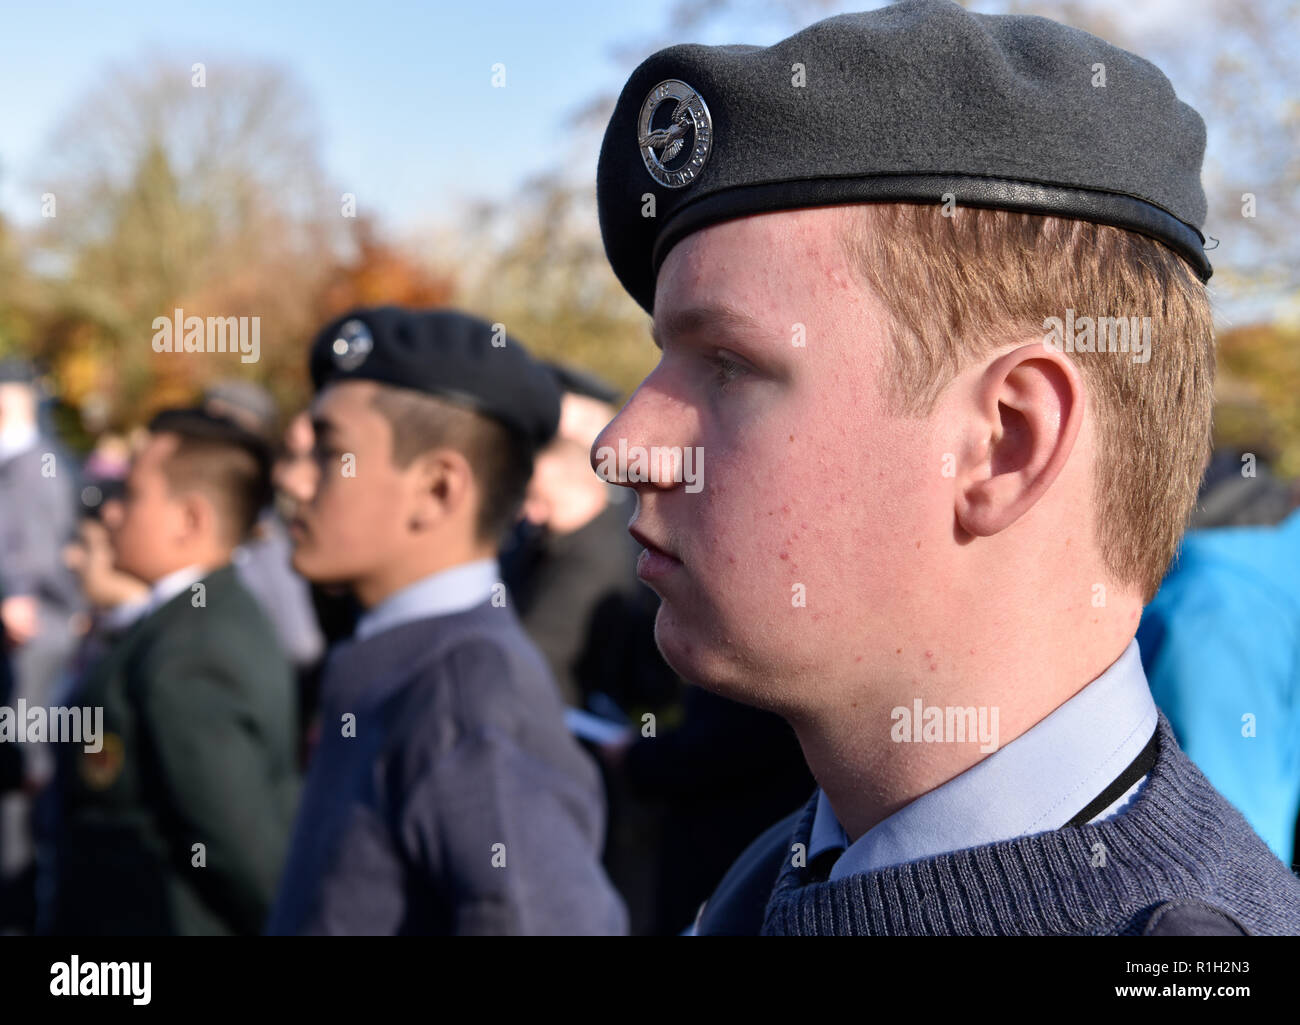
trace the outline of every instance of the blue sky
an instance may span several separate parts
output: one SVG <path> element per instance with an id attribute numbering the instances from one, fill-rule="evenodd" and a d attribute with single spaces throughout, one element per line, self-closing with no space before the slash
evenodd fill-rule
<path id="1" fill-rule="evenodd" d="M 576 140 L 565 116 L 595 95 L 618 90 L 634 64 L 612 59 L 612 47 L 647 45 L 666 27 L 671 0 L 569 0 L 547 5 L 510 0 L 298 2 L 141 2 L 117 4 L 55 1 L 44 5 L 12 5 L 3 13 L 0 58 L 0 213 L 22 225 L 39 220 L 40 169 L 54 129 L 83 96 L 101 85 L 111 64 L 159 54 L 187 71 L 195 61 L 206 63 L 211 84 L 224 57 L 271 59 L 291 72 L 315 103 L 325 170 L 343 190 L 356 192 L 359 206 L 402 232 L 414 224 L 453 217 L 465 198 L 504 199 L 524 178 L 562 162 L 586 161 L 593 181 L 597 140 Z M 723 24 L 697 38 L 703 42 L 774 42 L 789 30 L 748 19 L 737 31 Z M 506 89 L 491 88 L 491 68 L 497 61 L 506 65 Z"/>
<path id="2" fill-rule="evenodd" d="M 454 224 L 468 201 L 507 201 L 522 182 L 539 172 L 567 168 L 576 179 L 594 181 L 599 132 L 575 132 L 570 115 L 597 95 L 616 93 L 636 63 L 664 41 L 675 0 L 564 0 L 545 5 L 516 0 L 286 0 L 134 1 L 110 5 L 82 0 L 50 0 L 42 6 L 15 0 L 0 12 L 0 215 L 21 226 L 39 225 L 42 170 L 53 133 L 79 103 L 107 82 L 106 70 L 130 61 L 166 59 L 186 74 L 193 63 L 204 62 L 212 85 L 225 58 L 272 61 L 288 72 L 310 101 L 327 180 L 357 197 L 359 213 L 377 218 L 396 238 L 411 239 L 423 228 Z M 777 0 L 731 0 L 732 12 L 697 28 L 669 32 L 668 41 L 770 44 L 828 13 L 879 6 L 884 0 L 833 0 L 828 4 L 790 5 L 802 14 L 797 25 L 757 13 L 780 6 Z M 1094 0 L 1140 38 L 1185 37 L 1211 59 L 1210 40 L 1193 31 L 1210 0 Z M 491 88 L 492 66 L 506 65 L 507 88 Z M 1003 0 L 975 0 L 974 9 L 995 12 L 1006 8 Z M 1174 68 L 1167 68 L 1181 94 L 1187 95 Z"/>

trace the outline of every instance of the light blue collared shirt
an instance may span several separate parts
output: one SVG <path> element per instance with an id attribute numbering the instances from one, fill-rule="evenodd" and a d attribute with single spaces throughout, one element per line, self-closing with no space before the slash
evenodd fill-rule
<path id="1" fill-rule="evenodd" d="M 423 578 L 390 595 L 359 617 L 352 640 L 361 641 L 411 621 L 469 610 L 492 597 L 494 586 L 500 582 L 500 574 L 496 558 L 486 558 L 456 566 Z"/>
<path id="2" fill-rule="evenodd" d="M 949 852 L 1061 828 L 1109 786 L 1143 750 L 1157 726 L 1157 711 L 1144 674 L 1136 641 L 1132 641 L 1120 657 L 1101 675 L 1039 723 L 963 773 L 918 798 L 874 826 L 850 845 L 825 793 L 820 790 L 809 842 L 809 861 L 827 851 L 844 850 L 831 868 L 830 881 Z M 1145 782 L 1145 776 L 1090 821 L 1095 822 L 1119 813 Z"/>

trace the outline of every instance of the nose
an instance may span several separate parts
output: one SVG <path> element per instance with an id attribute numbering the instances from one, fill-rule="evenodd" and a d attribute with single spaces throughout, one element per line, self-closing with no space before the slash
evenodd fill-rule
<path id="1" fill-rule="evenodd" d="M 301 505 L 310 503 L 315 495 L 319 480 L 319 469 L 314 460 L 308 457 L 297 457 L 286 463 L 279 476 L 279 488 L 294 502 Z"/>
<path id="2" fill-rule="evenodd" d="M 661 385 L 662 365 L 648 376 L 622 409 L 598 434 L 592 446 L 590 459 L 593 469 L 603 480 L 638 491 L 645 488 L 669 490 L 680 484 L 673 474 L 662 470 L 671 464 L 670 452 L 688 443 L 695 418 L 685 403 L 669 394 Z"/>

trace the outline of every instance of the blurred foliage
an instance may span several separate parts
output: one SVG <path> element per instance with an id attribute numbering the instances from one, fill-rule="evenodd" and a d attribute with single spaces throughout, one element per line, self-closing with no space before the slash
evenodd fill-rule
<path id="1" fill-rule="evenodd" d="M 624 291 L 607 263 L 595 220 L 593 186 L 575 187 L 555 177 L 531 180 L 508 204 L 480 206 L 466 229 L 465 249 L 480 256 L 466 266 L 459 300 L 469 311 L 506 326 L 507 330 L 540 356 L 568 362 L 598 374 L 628 395 L 655 364 L 658 354 L 649 336 L 650 319 Z"/>
<path id="2" fill-rule="evenodd" d="M 533 179 L 507 199 L 470 208 L 463 223 L 400 240 L 375 224 L 343 214 L 341 195 L 321 166 L 313 104 L 281 69 L 254 62 L 222 62 L 203 87 L 194 86 L 189 68 L 140 60 L 112 71 L 73 108 L 53 136 L 36 191 L 54 194 L 58 214 L 22 233 L 0 219 L 0 352 L 21 351 L 43 360 L 60 397 L 78 410 L 87 433 L 136 425 L 164 404 L 189 400 L 215 379 L 244 376 L 270 388 L 286 414 L 306 403 L 306 346 L 323 321 L 353 306 L 392 302 L 418 306 L 457 305 L 504 325 L 536 352 L 592 370 L 629 394 L 657 360 L 645 313 L 624 293 L 604 259 L 589 168 Z M 1300 474 L 1300 339 L 1295 328 L 1273 323 L 1286 303 L 1300 300 L 1300 237 L 1289 228 L 1300 216 L 1300 152 L 1292 141 L 1300 127 L 1300 73 L 1285 26 L 1300 20 L 1300 0 L 1263 0 L 1247 9 L 1225 0 L 1208 0 L 1162 34 L 1119 0 L 1005 0 L 977 5 L 983 11 L 1045 13 L 1135 50 L 1165 67 L 1210 127 L 1206 175 L 1211 234 L 1222 241 L 1214 255 L 1216 307 L 1262 295 L 1280 299 L 1237 318 L 1252 325 L 1221 332 L 1217 433 L 1221 442 L 1275 453 L 1280 473 Z M 848 5 L 822 0 L 768 0 L 742 7 L 734 0 L 677 0 L 657 38 L 626 40 L 615 49 L 626 68 L 663 44 L 703 36 L 721 25 L 783 25 L 792 31 Z M 158 354 L 151 351 L 152 320 L 179 307 L 188 315 L 261 317 L 261 361 L 244 365 L 232 354 Z M 615 101 L 612 94 L 578 99 L 565 121 L 598 139 Z M 1242 217 L 1241 193 L 1258 196 L 1258 217 Z"/>
<path id="3" fill-rule="evenodd" d="M 1275 472 L 1282 477 L 1300 477 L 1300 329 L 1265 325 L 1253 325 L 1221 333 L 1218 338 L 1219 370 L 1215 416 L 1215 446 L 1255 452 L 1274 465 Z"/>

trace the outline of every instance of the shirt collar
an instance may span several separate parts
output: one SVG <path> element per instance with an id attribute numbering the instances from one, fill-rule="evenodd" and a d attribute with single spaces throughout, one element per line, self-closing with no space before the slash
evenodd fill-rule
<path id="1" fill-rule="evenodd" d="M 202 566 L 192 565 L 172 572 L 155 581 L 150 590 L 147 605 L 147 612 L 152 613 L 203 578 L 207 572 Z"/>
<path id="2" fill-rule="evenodd" d="M 1142 668 L 1137 642 L 1133 641 L 1106 671 L 1029 730 L 960 775 L 912 801 L 850 844 L 824 792 L 820 791 L 809 840 L 809 860 L 838 847 L 845 850 L 831 869 L 830 880 L 957 850 L 1060 828 L 1108 786 L 1139 754 L 1156 728 L 1157 712 Z M 1098 818 L 1118 807 L 1117 801 Z"/>
<path id="3" fill-rule="evenodd" d="M 425 577 L 390 595 L 367 611 L 359 619 L 353 635 L 354 640 L 360 641 L 411 621 L 463 611 L 481 604 L 492 596 L 494 586 L 501 582 L 496 558 L 485 558 L 460 565 Z"/>
<path id="4" fill-rule="evenodd" d="M 0 463 L 5 462 L 35 447 L 40 437 L 38 429 L 34 424 L 25 423 L 8 426 L 0 432 Z"/>

